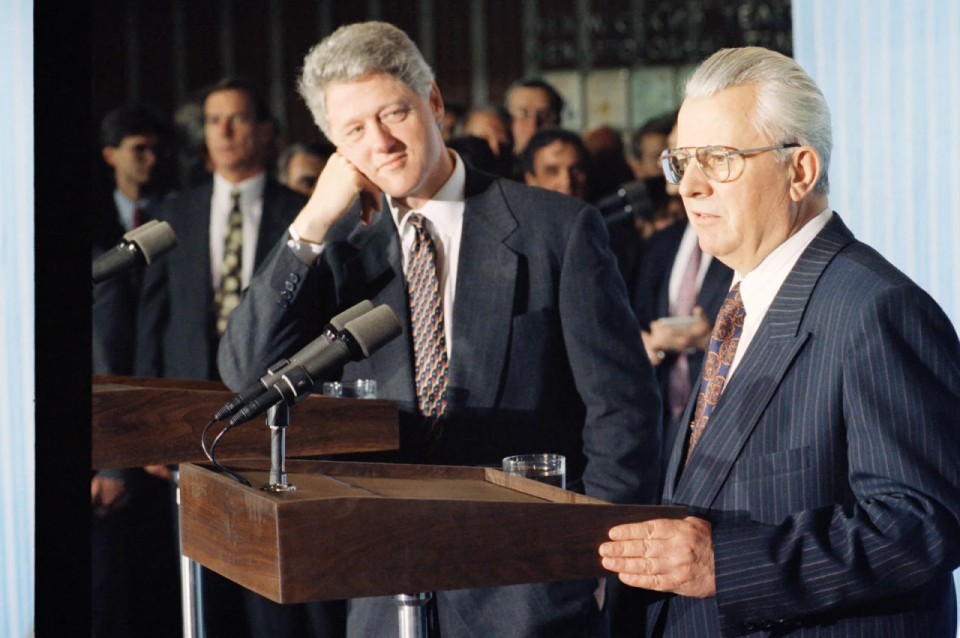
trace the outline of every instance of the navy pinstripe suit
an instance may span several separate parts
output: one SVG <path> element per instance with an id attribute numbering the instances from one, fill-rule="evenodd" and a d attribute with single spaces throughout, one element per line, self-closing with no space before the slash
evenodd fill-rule
<path id="1" fill-rule="evenodd" d="M 666 595 L 649 608 L 648 633 L 659 636 L 738 636 L 743 635 L 939 637 L 956 635 L 956 605 L 951 571 L 960 563 L 960 344 L 949 320 L 930 297 L 871 248 L 857 242 L 836 213 L 803 254 L 781 288 L 722 397 L 685 470 L 677 477 L 686 442 L 679 436 L 667 466 L 664 502 L 689 506 L 691 513 L 713 522 L 717 596 L 705 600 Z M 690 422 L 691 400 L 684 422 Z"/>

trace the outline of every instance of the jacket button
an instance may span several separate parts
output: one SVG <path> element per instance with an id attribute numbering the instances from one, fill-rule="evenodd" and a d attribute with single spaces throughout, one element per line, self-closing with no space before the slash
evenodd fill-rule
<path id="1" fill-rule="evenodd" d="M 764 631 L 768 631 L 772 629 L 774 625 L 772 621 L 768 619 L 764 619 L 760 624 L 760 628 L 764 630 Z"/>
<path id="2" fill-rule="evenodd" d="M 293 295 L 292 296 L 291 292 L 285 290 L 280 293 L 280 297 L 285 300 L 291 300 Z"/>
<path id="3" fill-rule="evenodd" d="M 290 281 L 286 281 L 288 282 L 285 282 L 285 290 L 292 292 L 296 289 L 296 284 Z"/>
<path id="4" fill-rule="evenodd" d="M 277 305 L 282 309 L 288 309 L 290 305 L 289 301 L 282 299 L 280 300 L 279 300 Z"/>
<path id="5" fill-rule="evenodd" d="M 757 624 L 751 621 L 747 621 L 743 626 L 746 631 L 751 632 L 757 631 L 759 628 Z"/>
<path id="6" fill-rule="evenodd" d="M 295 284 L 299 282 L 300 280 L 300 276 L 296 273 L 290 273 L 287 280 Z"/>

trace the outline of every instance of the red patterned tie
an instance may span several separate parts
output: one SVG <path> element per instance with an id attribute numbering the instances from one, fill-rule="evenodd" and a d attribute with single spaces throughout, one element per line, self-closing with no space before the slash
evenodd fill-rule
<path id="1" fill-rule="evenodd" d="M 686 459 L 689 460 L 696 445 L 702 436 L 708 420 L 720 397 L 730 367 L 733 362 L 742 331 L 745 315 L 745 310 L 740 292 L 740 281 L 729 292 L 717 316 L 704 362 L 703 375 L 691 429 L 688 451 Z"/>
<path id="2" fill-rule="evenodd" d="M 415 231 L 414 243 L 409 256 L 407 282 L 411 314 L 414 349 L 415 382 L 419 409 L 424 417 L 429 436 L 436 441 L 440 433 L 438 422 L 446 407 L 445 393 L 448 377 L 448 365 L 445 339 L 443 309 L 436 266 L 437 254 L 436 246 L 426 227 L 424 217 L 417 213 L 409 213 L 409 222 Z"/>
<path id="3" fill-rule="evenodd" d="M 670 371 L 668 389 L 671 414 L 674 419 L 679 419 L 682 415 L 690 396 L 692 384 L 690 380 L 688 358 L 686 354 L 681 351 Z M 697 290 L 696 280 L 699 272 L 702 254 L 699 244 L 695 243 L 693 252 L 680 284 L 674 310 L 674 316 L 687 316 L 691 315 L 696 304 Z"/>

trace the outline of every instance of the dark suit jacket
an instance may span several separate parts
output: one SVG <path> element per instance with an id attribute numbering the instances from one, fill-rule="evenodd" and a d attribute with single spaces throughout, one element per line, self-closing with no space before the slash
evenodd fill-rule
<path id="1" fill-rule="evenodd" d="M 628 306 L 626 290 L 607 245 L 607 235 L 598 212 L 579 200 L 497 179 L 467 167 L 465 207 L 453 322 L 453 346 L 441 447 L 430 459 L 425 456 L 416 412 L 409 313 L 398 233 L 387 206 L 369 227 L 360 226 L 355 211 L 348 211 L 341 226 L 332 230 L 318 265 L 306 267 L 281 240 L 231 316 L 218 361 L 224 381 L 235 390 L 256 381 L 268 366 L 289 355 L 320 334 L 323 325 L 334 314 L 364 299 L 393 307 L 404 326 L 404 334 L 370 358 L 344 366 L 344 377 L 376 379 L 379 397 L 398 400 L 401 410 L 401 461 L 498 465 L 505 455 L 552 451 L 568 456 L 568 483 L 576 486 L 581 477 L 589 495 L 618 502 L 651 501 L 657 494 L 660 401 L 639 338 L 639 327 Z"/>
<path id="2" fill-rule="evenodd" d="M 680 436 L 667 468 L 664 502 L 689 506 L 692 514 L 713 521 L 717 596 L 706 600 L 674 597 L 652 607 L 648 625 L 657 636 L 756 636 L 765 627 L 799 636 L 955 636 L 956 606 L 951 572 L 960 562 L 960 428 L 960 342 L 938 304 L 870 247 L 856 241 L 836 214 L 803 253 L 780 290 L 713 413 L 687 467 L 677 479 L 686 444 Z"/>
<path id="3" fill-rule="evenodd" d="M 167 198 L 157 212 L 158 219 L 169 222 L 180 239 L 177 248 L 163 259 L 146 269 L 138 319 L 139 327 L 135 373 L 139 376 L 152 376 L 193 379 L 218 379 L 215 362 L 218 340 L 215 329 L 214 291 L 210 281 L 210 247 L 209 220 L 213 186 L 212 181 Z M 263 205 L 256 250 L 255 267 L 259 266 L 305 204 L 305 198 L 268 177 L 264 188 Z"/>
<path id="4" fill-rule="evenodd" d="M 143 267 L 138 267 L 114 276 L 96 285 L 93 290 L 92 321 L 92 370 L 94 374 L 133 375 L 137 310 L 143 276 Z M 90 212 L 92 248 L 92 256 L 94 260 L 106 252 L 113 250 L 122 238 L 125 230 L 118 217 L 118 213 L 111 190 L 104 190 L 95 200 Z M 149 210 L 144 213 L 149 220 Z"/>

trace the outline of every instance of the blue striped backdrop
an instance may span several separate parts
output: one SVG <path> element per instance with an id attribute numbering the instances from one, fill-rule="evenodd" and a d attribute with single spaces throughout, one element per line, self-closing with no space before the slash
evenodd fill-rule
<path id="1" fill-rule="evenodd" d="M 830 202 L 858 237 L 876 248 L 935 298 L 957 327 L 960 323 L 960 0 L 793 0 L 794 59 L 817 80 L 831 108 L 835 146 L 830 171 L 831 189 Z M 960 593 L 960 570 L 954 574 Z"/>
<path id="2" fill-rule="evenodd" d="M 794 57 L 820 85 L 832 110 L 835 149 L 830 172 L 831 187 L 830 202 L 858 237 L 872 245 L 931 294 L 958 326 L 960 320 L 960 191 L 960 0 L 793 0 Z"/>
<path id="3" fill-rule="evenodd" d="M 0 195 L 0 336 L 0 553 L 0 638 L 24 638 L 31 632 L 34 605 L 34 382 L 33 211 L 34 207 L 33 114 L 33 0 L 0 0 L 0 93 Z"/>

